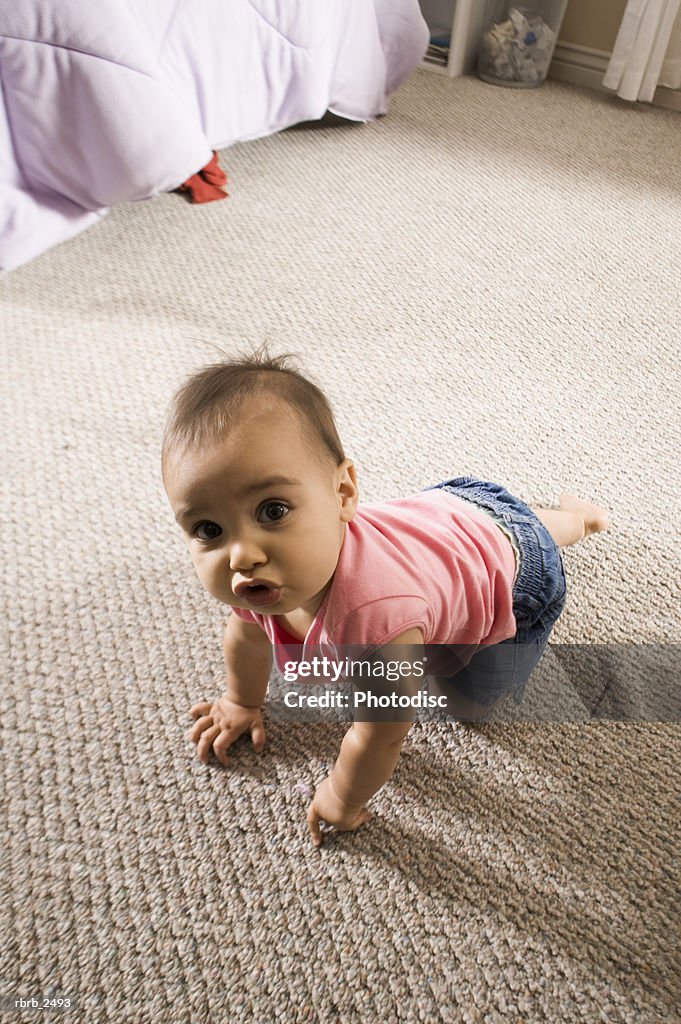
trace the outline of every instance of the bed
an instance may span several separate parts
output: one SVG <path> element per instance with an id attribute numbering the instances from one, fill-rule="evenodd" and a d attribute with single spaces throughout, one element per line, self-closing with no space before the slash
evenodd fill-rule
<path id="1" fill-rule="evenodd" d="M 95 223 L 115 203 L 146 198 L 178 187 L 211 161 L 214 150 L 281 130 L 293 124 L 322 117 L 327 110 L 345 118 L 367 121 L 387 111 L 387 98 L 421 61 L 429 36 L 417 0 L 96 0 L 24 0 L 0 7 L 0 269 L 10 270 Z"/>

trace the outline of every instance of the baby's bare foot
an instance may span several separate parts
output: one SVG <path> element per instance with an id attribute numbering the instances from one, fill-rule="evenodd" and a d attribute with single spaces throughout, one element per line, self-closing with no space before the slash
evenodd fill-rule
<path id="1" fill-rule="evenodd" d="M 562 493 L 559 499 L 559 505 L 561 510 L 571 511 L 579 513 L 582 517 L 585 529 L 584 537 L 607 530 L 609 526 L 609 514 L 607 509 L 579 498 L 575 495 Z"/>

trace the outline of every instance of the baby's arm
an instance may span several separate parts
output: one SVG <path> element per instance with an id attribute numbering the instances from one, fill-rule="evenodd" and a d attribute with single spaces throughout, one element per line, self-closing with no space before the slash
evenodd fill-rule
<path id="1" fill-rule="evenodd" d="M 307 821 L 313 844 L 319 846 L 323 838 L 319 825 L 320 819 L 342 831 L 357 829 L 372 816 L 364 805 L 390 778 L 398 761 L 403 742 L 413 722 L 413 714 L 408 721 L 369 721 L 355 722 L 345 734 L 336 763 L 329 777 L 318 786 L 308 810 Z M 421 648 L 423 638 L 420 629 L 412 629 L 393 640 L 393 644 L 412 645 L 412 651 L 404 650 L 404 660 L 415 661 Z M 404 679 L 399 689 L 404 693 Z"/>
<path id="2" fill-rule="evenodd" d="M 245 622 L 235 615 L 230 615 L 225 629 L 223 645 L 227 675 L 227 686 L 225 694 L 214 702 L 203 702 L 191 707 L 191 714 L 196 720 L 190 734 L 191 738 L 197 745 L 197 754 L 202 763 L 207 763 L 211 748 L 222 765 L 228 765 L 227 750 L 243 732 L 250 732 L 254 748 L 259 752 L 264 748 L 265 734 L 260 708 L 265 699 L 271 668 L 271 644 L 263 630 L 257 624 Z"/>

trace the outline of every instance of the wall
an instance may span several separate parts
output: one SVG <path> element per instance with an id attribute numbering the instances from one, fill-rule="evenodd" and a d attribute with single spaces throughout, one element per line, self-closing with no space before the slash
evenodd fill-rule
<path id="1" fill-rule="evenodd" d="M 549 73 L 550 77 L 577 85 L 599 90 L 603 89 L 602 82 L 628 0 L 569 0 L 556 49 Z M 660 87 L 656 91 L 652 104 L 681 112 L 681 90 Z"/>
<path id="2" fill-rule="evenodd" d="M 560 41 L 607 52 L 612 51 L 627 2 L 627 0 L 569 0 L 560 35 Z"/>
<path id="3" fill-rule="evenodd" d="M 451 29 L 454 9 L 455 5 L 451 0 L 419 0 L 422 13 L 431 30 L 435 29 L 448 31 Z"/>
<path id="4" fill-rule="evenodd" d="M 560 36 L 560 41 L 608 52 L 612 51 L 627 0 L 569 0 Z M 420 0 L 420 5 L 425 18 L 430 26 L 450 29 L 456 0 Z M 491 12 L 495 5 L 494 0 L 473 0 Z"/>

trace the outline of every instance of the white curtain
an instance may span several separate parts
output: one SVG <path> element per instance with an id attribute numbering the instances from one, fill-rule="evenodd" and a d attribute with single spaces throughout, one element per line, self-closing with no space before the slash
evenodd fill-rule
<path id="1" fill-rule="evenodd" d="M 657 86 L 664 86 L 674 89 L 681 88 L 681 0 L 629 0 L 610 61 L 603 82 L 604 86 L 617 92 L 624 100 L 652 102 Z"/>

